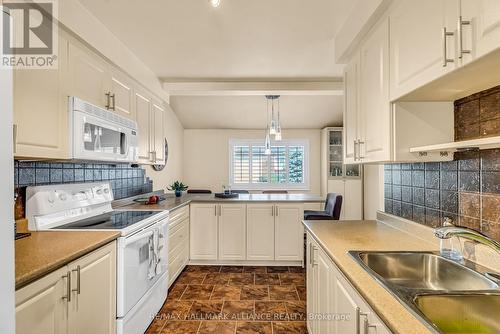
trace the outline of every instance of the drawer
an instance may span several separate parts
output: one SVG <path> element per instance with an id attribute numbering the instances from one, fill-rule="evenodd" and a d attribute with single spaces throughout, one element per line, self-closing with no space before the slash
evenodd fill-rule
<path id="1" fill-rule="evenodd" d="M 189 239 L 189 222 L 190 221 L 186 220 L 176 226 L 174 229 L 170 230 L 169 239 L 169 253 L 173 251 L 176 248 L 183 243 L 187 243 Z"/>
<path id="2" fill-rule="evenodd" d="M 169 218 L 169 225 L 170 229 L 174 228 L 179 224 L 184 221 L 184 220 L 189 219 L 189 205 L 186 206 L 178 209 L 171 212 L 170 211 Z"/>
<path id="3" fill-rule="evenodd" d="M 187 243 L 181 247 L 177 250 L 175 255 L 169 258 L 169 267 L 168 265 L 169 273 L 169 284 L 170 286 L 184 268 L 188 261 L 189 248 Z"/>

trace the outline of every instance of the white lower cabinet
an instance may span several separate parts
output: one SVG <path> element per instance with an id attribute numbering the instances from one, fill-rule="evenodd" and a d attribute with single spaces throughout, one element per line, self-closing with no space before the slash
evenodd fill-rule
<path id="1" fill-rule="evenodd" d="M 189 206 L 187 206 L 173 211 L 170 215 L 169 235 L 168 242 L 169 251 L 168 259 L 169 287 L 175 281 L 187 264 L 189 260 Z"/>
<path id="2" fill-rule="evenodd" d="M 301 222 L 303 218 L 303 207 L 301 203 L 288 204 L 280 203 L 243 204 L 237 203 L 220 204 L 216 203 L 196 203 L 191 205 L 190 214 L 190 261 L 201 261 L 299 261 L 303 260 L 303 228 Z"/>
<path id="3" fill-rule="evenodd" d="M 279 260 L 288 261 L 293 260 L 297 261 L 303 259 L 303 240 L 304 232 L 302 222 L 304 215 L 302 206 L 297 204 L 280 204 L 275 205 L 275 260 Z"/>
<path id="4" fill-rule="evenodd" d="M 218 260 L 246 260 L 246 204 L 218 204 L 218 231 L 219 235 Z"/>
<path id="5" fill-rule="evenodd" d="M 391 333 L 385 325 L 371 308 L 351 285 L 327 254 L 323 250 L 308 232 L 307 237 L 307 308 L 308 316 L 307 325 L 310 334 L 387 334 Z"/>
<path id="6" fill-rule="evenodd" d="M 16 332 L 21 334 L 103 333 L 116 333 L 116 243 L 113 242 L 75 261 L 16 291 Z"/>
<path id="7" fill-rule="evenodd" d="M 218 227 L 217 204 L 211 203 L 205 204 L 190 204 L 190 260 L 217 260 L 218 256 Z"/>
<path id="8" fill-rule="evenodd" d="M 275 209 L 274 204 L 247 204 L 247 239 L 246 243 L 247 247 L 247 260 L 274 260 L 274 242 L 275 238 L 274 221 L 274 211 Z"/>

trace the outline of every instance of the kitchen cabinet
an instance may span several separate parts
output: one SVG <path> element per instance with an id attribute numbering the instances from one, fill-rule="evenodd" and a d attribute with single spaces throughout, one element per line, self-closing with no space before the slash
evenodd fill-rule
<path id="1" fill-rule="evenodd" d="M 342 195 L 343 199 L 340 220 L 359 220 L 363 218 L 363 184 L 362 179 L 333 179 L 328 181 L 328 192 L 337 194 Z"/>
<path id="2" fill-rule="evenodd" d="M 218 229 L 219 235 L 218 260 L 246 260 L 246 204 L 218 204 Z"/>
<path id="3" fill-rule="evenodd" d="M 321 316 L 309 316 L 307 322 L 309 333 L 313 334 L 358 333 L 363 329 L 365 334 L 389 334 L 390 331 L 366 302 L 345 278 L 340 270 L 314 239 L 311 234 L 307 232 L 307 261 L 306 265 L 307 275 L 307 302 L 308 314 Z"/>
<path id="4" fill-rule="evenodd" d="M 100 107 L 105 108 L 123 117 L 135 120 L 135 114 L 133 108 L 133 86 L 136 84 L 127 75 L 84 46 L 74 41 L 70 41 L 69 49 L 70 87 L 70 96 L 75 96 Z"/>
<path id="5" fill-rule="evenodd" d="M 185 207 L 171 211 L 169 219 L 169 233 L 168 244 L 169 250 L 168 257 L 169 287 L 170 287 L 188 263 L 189 259 L 189 206 L 185 206 Z"/>
<path id="6" fill-rule="evenodd" d="M 68 303 L 69 311 L 69 333 L 77 334 L 92 333 L 115 333 L 116 329 L 116 249 L 115 242 L 98 250 L 75 261 L 68 266 L 72 276 L 71 282 L 72 300 Z"/>
<path id="7" fill-rule="evenodd" d="M 470 53 L 460 53 L 460 43 L 459 46 L 459 56 L 463 56 L 465 62 L 478 58 L 495 50 L 500 47 L 500 2 L 495 0 L 461 0 L 461 34 L 457 35 L 462 38 L 462 51 L 470 50 Z"/>
<path id="8" fill-rule="evenodd" d="M 65 91 L 65 87 L 60 86 L 60 82 L 67 74 L 68 40 L 60 33 L 59 42 L 58 69 L 51 70 L 29 69 L 13 70 L 14 115 L 14 157 L 61 159 L 69 157 L 68 136 L 68 101 Z"/>
<path id="9" fill-rule="evenodd" d="M 274 204 L 247 204 L 247 238 L 246 242 L 247 248 L 247 260 L 274 260 L 274 242 L 275 238 L 274 223 L 274 212 L 275 208 Z"/>
<path id="10" fill-rule="evenodd" d="M 390 160 L 391 156 L 391 112 L 389 98 L 389 21 L 385 18 L 373 31 L 366 40 L 360 47 L 360 76 L 359 74 L 360 85 L 359 124 L 361 132 L 358 138 L 357 148 L 358 152 L 358 158 L 365 162 L 384 161 Z"/>
<path id="11" fill-rule="evenodd" d="M 16 333 L 59 333 L 116 333 L 116 243 L 113 242 L 75 261 L 16 291 Z"/>
<path id="12" fill-rule="evenodd" d="M 229 203 L 225 204 L 213 203 L 193 203 L 190 208 L 190 260 L 195 262 L 203 260 L 218 261 L 278 261 L 303 261 L 303 228 L 301 222 L 303 218 L 303 208 L 301 203 L 272 203 L 246 204 Z"/>
<path id="13" fill-rule="evenodd" d="M 391 86 L 390 88 L 392 101 L 415 89 L 455 69 L 457 65 L 455 45 L 457 22 L 459 15 L 460 0 L 425 0 L 419 1 L 407 0 L 395 1 L 394 7 L 390 11 L 390 26 Z"/>
<path id="14" fill-rule="evenodd" d="M 343 141 L 344 157 L 345 163 L 354 163 L 357 158 L 357 153 L 356 151 L 358 138 L 360 138 L 361 133 L 359 117 L 359 53 L 356 53 L 345 67 L 344 74 L 344 111 L 343 116 L 344 134 Z M 325 138 L 324 140 L 329 140 Z"/>
<path id="15" fill-rule="evenodd" d="M 218 260 L 218 217 L 217 204 L 211 203 L 205 204 L 190 204 L 190 260 Z"/>
<path id="16" fill-rule="evenodd" d="M 290 204 L 278 203 L 275 207 L 275 260 L 282 260 L 286 261 L 295 260 L 302 260 L 303 256 L 303 239 L 304 233 L 302 223 L 304 215 L 302 206 L 298 204 Z"/>
<path id="17" fill-rule="evenodd" d="M 136 116 L 139 134 L 139 161 L 144 164 L 165 164 L 164 134 L 164 109 L 162 103 L 154 99 L 144 91 L 137 89 L 134 93 Z"/>

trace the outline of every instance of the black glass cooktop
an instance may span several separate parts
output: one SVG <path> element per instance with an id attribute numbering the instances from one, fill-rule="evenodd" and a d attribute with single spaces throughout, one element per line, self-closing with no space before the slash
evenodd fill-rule
<path id="1" fill-rule="evenodd" d="M 88 218 L 81 220 L 57 227 L 57 229 L 104 229 L 102 230 L 110 229 L 114 230 L 126 228 L 161 212 L 159 211 L 115 211 Z"/>

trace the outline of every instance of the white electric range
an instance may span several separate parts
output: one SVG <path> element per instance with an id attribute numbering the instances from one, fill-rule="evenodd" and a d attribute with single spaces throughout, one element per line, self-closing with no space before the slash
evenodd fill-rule
<path id="1" fill-rule="evenodd" d="M 54 185 L 27 187 L 26 213 L 30 230 L 84 230 L 88 231 L 109 230 L 118 231 L 122 234 L 117 241 L 117 334 L 137 334 L 145 331 L 166 300 L 168 289 L 168 234 L 169 216 L 168 211 L 138 211 L 113 209 L 111 205 L 113 198 L 111 186 L 108 182 Z"/>

